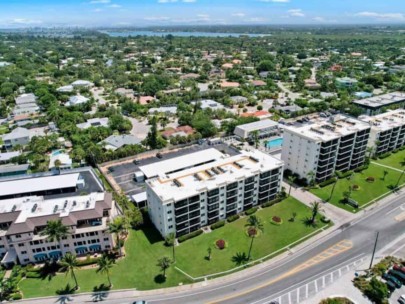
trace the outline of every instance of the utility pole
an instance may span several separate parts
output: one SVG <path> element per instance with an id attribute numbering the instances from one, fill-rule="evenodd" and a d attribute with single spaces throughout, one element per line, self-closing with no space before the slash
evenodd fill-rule
<path id="1" fill-rule="evenodd" d="M 377 245 L 379 234 L 379 233 L 377 230 L 376 237 L 376 238 L 374 246 L 372 255 L 369 268 L 370 270 L 372 267 L 372 266 L 374 258 Z"/>

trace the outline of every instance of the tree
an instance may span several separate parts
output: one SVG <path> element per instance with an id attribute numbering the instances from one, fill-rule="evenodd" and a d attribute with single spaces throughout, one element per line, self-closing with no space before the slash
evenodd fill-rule
<path id="1" fill-rule="evenodd" d="M 367 158 L 371 158 L 374 152 L 374 147 L 367 147 L 366 149 L 366 153 L 368 154 Z"/>
<path id="2" fill-rule="evenodd" d="M 166 236 L 165 241 L 167 245 L 172 247 L 173 262 L 175 262 L 176 261 L 175 256 L 175 243 L 176 237 L 175 233 L 171 233 Z"/>
<path id="3" fill-rule="evenodd" d="M 75 271 L 78 267 L 78 262 L 76 256 L 68 252 L 62 259 L 60 263 L 60 265 L 66 269 L 66 275 L 71 274 L 71 275 L 75 282 L 75 289 L 77 290 L 79 287 L 75 273 Z"/>
<path id="4" fill-rule="evenodd" d="M 61 220 L 49 220 L 46 225 L 44 229 L 40 232 L 40 236 L 46 236 L 47 240 L 50 242 L 57 242 L 60 248 L 61 249 L 62 249 L 61 242 L 62 239 L 66 237 L 69 233 L 69 227 L 64 225 Z"/>
<path id="5" fill-rule="evenodd" d="M 311 171 L 307 173 L 307 177 L 309 178 L 309 185 L 313 186 L 315 182 L 315 172 Z"/>
<path id="6" fill-rule="evenodd" d="M 158 120 L 156 116 L 153 116 L 150 120 L 151 128 L 146 138 L 146 145 L 150 147 L 152 149 L 158 149 L 162 148 L 166 145 L 166 141 L 161 138 L 158 133 L 158 131 L 157 124 Z"/>
<path id="7" fill-rule="evenodd" d="M 297 177 L 293 175 L 289 175 L 287 178 L 289 182 L 290 187 L 289 188 L 288 196 L 290 196 L 291 191 L 293 183 L 295 182 L 296 178 Z"/>
<path id="8" fill-rule="evenodd" d="M 259 135 L 259 131 L 257 130 L 256 129 L 253 133 L 253 139 L 255 146 L 256 149 L 258 149 L 260 142 Z"/>
<path id="9" fill-rule="evenodd" d="M 110 288 L 112 285 L 110 277 L 110 269 L 111 269 L 113 265 L 113 261 L 108 255 L 104 254 L 103 254 L 101 258 L 97 261 L 98 269 L 95 271 L 98 273 L 106 274 L 109 284 Z"/>
<path id="10" fill-rule="evenodd" d="M 312 202 L 311 205 L 311 211 L 312 215 L 310 221 L 311 223 L 315 223 L 316 219 L 316 217 L 320 211 L 322 211 L 321 205 L 320 202 Z"/>
<path id="11" fill-rule="evenodd" d="M 263 232 L 264 230 L 263 224 L 262 223 L 260 219 L 256 215 L 252 215 L 248 218 L 246 226 L 249 228 L 247 229 L 254 229 L 258 232 L 259 231 Z M 251 235 L 251 241 L 247 259 L 249 260 L 251 257 L 251 252 L 253 245 L 253 240 L 254 242 L 255 235 Z"/>
<path id="12" fill-rule="evenodd" d="M 335 181 L 332 187 L 330 195 L 327 201 L 330 201 L 332 198 L 336 185 L 338 181 L 338 179 L 336 174 L 334 171 L 332 178 L 336 179 L 335 180 Z"/>
<path id="13" fill-rule="evenodd" d="M 207 255 L 209 261 L 210 259 L 211 261 L 212 253 L 212 248 L 209 246 L 207 249 L 208 257 Z"/>
<path id="14" fill-rule="evenodd" d="M 387 285 L 379 280 L 375 277 L 373 277 L 370 281 L 370 282 L 368 286 L 365 291 L 366 296 L 369 298 L 374 302 L 378 304 L 382 304 L 389 296 L 389 291 Z"/>
<path id="15" fill-rule="evenodd" d="M 383 176 L 382 180 L 385 181 L 386 176 L 390 173 L 386 170 L 383 171 Z"/>
<path id="16" fill-rule="evenodd" d="M 398 188 L 400 182 L 402 178 L 404 173 L 405 173 L 405 168 L 404 168 L 399 177 L 396 184 L 395 188 Z M 405 157 L 400 163 L 400 164 L 403 168 L 405 165 Z"/>
<path id="17" fill-rule="evenodd" d="M 121 241 L 120 237 L 121 235 L 126 229 L 125 221 L 123 217 L 121 216 L 114 218 L 114 220 L 113 221 L 109 223 L 108 232 L 116 235 L 116 241 L 120 257 L 122 254 L 121 245 Z"/>
<path id="18" fill-rule="evenodd" d="M 160 267 L 160 268 L 163 273 L 163 275 L 166 279 L 166 271 L 170 266 L 171 262 L 169 258 L 167 257 L 163 257 L 158 260 L 157 266 Z"/>
<path id="19" fill-rule="evenodd" d="M 237 252 L 232 258 L 231 260 L 238 266 L 245 264 L 249 259 L 247 256 L 245 252 Z"/>

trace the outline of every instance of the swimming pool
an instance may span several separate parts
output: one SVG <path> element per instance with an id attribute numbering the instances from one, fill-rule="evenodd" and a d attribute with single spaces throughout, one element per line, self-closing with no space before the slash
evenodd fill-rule
<path id="1" fill-rule="evenodd" d="M 268 141 L 266 147 L 269 149 L 279 148 L 281 147 L 283 142 L 283 138 L 279 137 L 281 138 L 276 138 Z"/>
<path id="2" fill-rule="evenodd" d="M 54 156 L 56 156 L 62 153 L 62 150 L 55 150 L 53 151 L 52 151 L 51 155 Z"/>

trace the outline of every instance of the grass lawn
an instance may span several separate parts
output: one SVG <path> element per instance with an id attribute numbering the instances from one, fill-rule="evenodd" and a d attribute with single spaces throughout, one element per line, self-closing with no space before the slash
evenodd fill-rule
<path id="1" fill-rule="evenodd" d="M 156 277 L 160 274 L 160 269 L 156 265 L 158 259 L 164 256 L 172 257 L 172 249 L 165 246 L 155 228 L 147 228 L 144 230 L 132 231 L 125 245 L 126 257 L 118 262 L 111 270 L 111 278 L 114 289 L 136 288 L 140 290 L 153 289 L 179 285 L 180 282 L 184 284 L 191 283 L 189 279 L 178 271 L 172 266 L 167 272 L 167 280 L 163 283 L 155 282 Z M 176 266 L 194 276 L 200 276 L 230 269 L 236 266 L 230 259 L 238 252 L 248 252 L 250 240 L 245 233 L 246 218 L 242 218 L 210 233 L 201 235 L 185 242 L 176 247 Z M 255 239 L 252 254 L 252 259 L 257 259 L 277 250 L 301 238 L 318 229 L 324 224 L 319 221 L 318 227 L 307 226 L 303 223 L 304 219 L 310 215 L 310 209 L 293 198 L 289 198 L 276 205 L 259 211 L 255 214 L 262 219 L 264 226 L 264 232 Z M 73 280 L 63 274 L 58 275 L 44 279 L 23 279 L 19 285 L 25 298 L 55 295 L 57 290 L 64 289 L 67 284 L 74 286 Z M 78 282 L 80 286 L 80 292 L 88 292 L 100 290 L 103 284 L 108 285 L 107 276 L 96 273 L 95 269 L 76 270 Z M 221 238 L 227 241 L 228 247 L 222 251 L 214 247 L 214 242 Z M 276 214 L 284 220 L 282 226 L 277 226 L 270 223 L 270 218 Z M 212 261 L 205 260 L 208 246 L 212 246 Z M 292 212 L 297 212 L 296 222 L 288 222 Z"/>
<path id="2" fill-rule="evenodd" d="M 400 165 L 400 164 L 405 158 L 405 150 L 401 150 L 395 153 L 394 153 L 388 157 L 384 158 L 385 159 L 372 160 L 372 162 L 376 162 L 381 164 L 384 165 L 396 168 L 400 170 L 402 170 L 405 168 Z"/>
<path id="3" fill-rule="evenodd" d="M 390 191 L 390 186 L 395 185 L 401 174 L 400 172 L 387 168 L 382 167 L 374 164 L 370 164 L 369 168 L 359 173 L 355 173 L 351 179 L 344 178 L 338 180 L 332 197 L 330 203 L 352 212 L 356 212 L 360 210 L 352 207 L 352 206 L 340 203 L 343 198 L 343 193 L 349 190 L 349 186 L 354 185 L 359 185 L 360 189 L 352 192 L 351 198 L 357 201 L 361 206 L 389 191 Z M 324 200 L 329 198 L 333 185 L 332 184 L 325 187 L 317 189 L 311 189 L 312 193 Z M 367 182 L 366 178 L 372 176 L 376 180 L 372 183 Z M 389 172 L 384 181 L 383 179 L 382 179 L 384 170 Z M 401 184 L 405 182 L 405 174 L 400 183 Z"/>

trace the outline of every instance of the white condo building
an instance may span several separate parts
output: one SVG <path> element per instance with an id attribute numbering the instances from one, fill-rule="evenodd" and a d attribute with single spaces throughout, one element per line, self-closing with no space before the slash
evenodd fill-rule
<path id="1" fill-rule="evenodd" d="M 254 206 L 275 199 L 281 188 L 281 183 L 283 168 L 283 162 L 257 150 L 248 152 L 244 151 L 237 155 L 231 156 L 223 154 L 217 150 L 212 148 L 148 165 L 140 168 L 146 178 L 148 207 L 151 220 L 163 236 L 173 233 L 179 236 L 189 233 L 219 220 L 241 212 Z M 151 176 L 155 172 L 155 177 Z M 160 172 L 157 176 L 156 172 Z"/>
<path id="2" fill-rule="evenodd" d="M 285 162 L 285 168 L 308 180 L 310 172 L 314 173 L 316 182 L 322 182 L 332 177 L 335 171 L 346 171 L 354 169 L 364 164 L 367 145 L 370 131 L 370 127 L 367 123 L 341 115 L 337 115 L 328 119 L 322 118 L 313 118 L 309 123 L 290 126 L 284 128 L 282 155 L 281 159 Z"/>
<path id="3" fill-rule="evenodd" d="M 390 111 L 374 116 L 362 116 L 358 118 L 362 120 L 369 124 L 371 128 L 370 136 L 368 146 L 374 147 L 374 153 L 378 155 L 389 152 L 402 147 L 405 145 L 405 109 L 398 109 Z"/>

